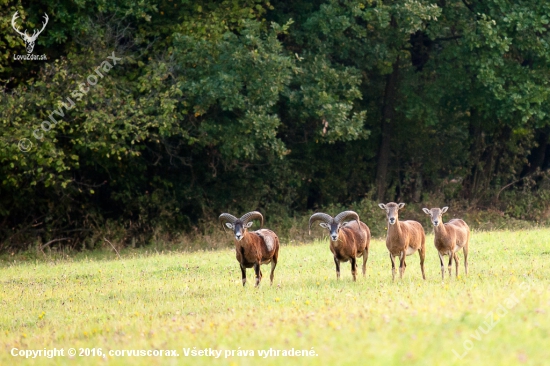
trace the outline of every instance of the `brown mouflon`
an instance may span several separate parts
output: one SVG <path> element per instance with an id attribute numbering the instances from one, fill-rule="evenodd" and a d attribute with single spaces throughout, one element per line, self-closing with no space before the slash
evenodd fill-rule
<path id="1" fill-rule="evenodd" d="M 246 283 L 246 268 L 254 268 L 256 279 L 255 286 L 258 286 L 262 278 L 261 265 L 271 263 L 271 272 L 270 276 L 271 284 L 273 283 L 274 271 L 277 264 L 279 247 L 280 245 L 278 236 L 273 231 L 266 229 L 260 229 L 256 231 L 249 232 L 248 228 L 252 226 L 254 219 L 259 219 L 261 223 L 260 227 L 263 226 L 263 217 L 260 212 L 254 211 L 245 214 L 239 219 L 234 216 L 227 213 L 222 213 L 219 217 L 220 222 L 232 230 L 235 236 L 236 257 L 241 267 L 243 287 Z"/>
<path id="2" fill-rule="evenodd" d="M 467 224 L 461 219 L 453 219 L 443 224 L 442 215 L 447 212 L 448 207 L 441 208 L 423 208 L 423 211 L 430 216 L 434 229 L 434 243 L 439 255 L 441 267 L 442 281 L 444 278 L 444 272 L 443 255 L 449 255 L 448 269 L 449 273 L 449 277 L 451 277 L 452 261 L 454 257 L 456 270 L 454 275 L 458 276 L 458 270 L 459 264 L 457 252 L 462 249 L 464 254 L 464 258 L 465 274 L 468 275 L 468 250 L 470 235 L 470 230 Z"/>
<path id="3" fill-rule="evenodd" d="M 420 257 L 420 265 L 423 279 L 425 280 L 424 264 L 425 256 L 425 233 L 423 227 L 419 222 L 411 220 L 399 221 L 398 216 L 398 211 L 404 207 L 406 203 L 398 203 L 391 202 L 386 204 L 380 203 L 379 207 L 386 211 L 388 229 L 387 230 L 386 246 L 387 246 L 392 264 L 392 280 L 395 280 L 396 269 L 395 268 L 395 257 L 399 257 L 400 261 L 400 279 L 404 274 L 406 266 L 406 257 L 413 254 L 418 250 Z"/>
<path id="4" fill-rule="evenodd" d="M 329 215 L 324 213 L 316 213 L 311 216 L 309 222 L 309 230 L 315 221 L 321 221 L 320 226 L 329 230 L 330 234 L 330 249 L 333 254 L 336 267 L 337 280 L 340 278 L 340 262 L 344 262 L 351 261 L 351 270 L 354 282 L 356 281 L 357 267 L 356 259 L 363 256 L 363 265 L 362 270 L 363 276 L 365 276 L 371 235 L 368 227 L 365 223 L 361 222 L 357 213 L 353 211 L 344 211 L 333 218 Z M 349 222 L 343 222 L 346 220 L 352 220 Z"/>

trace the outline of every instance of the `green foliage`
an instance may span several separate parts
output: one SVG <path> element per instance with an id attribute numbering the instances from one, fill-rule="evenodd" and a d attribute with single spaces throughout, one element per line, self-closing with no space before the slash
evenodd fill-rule
<path id="1" fill-rule="evenodd" d="M 280 121 L 275 108 L 281 93 L 289 84 L 294 66 L 291 58 L 282 54 L 282 48 L 275 31 L 262 32 L 263 23 L 255 21 L 244 21 L 239 36 L 231 32 L 225 32 L 218 37 L 212 37 L 206 40 L 176 33 L 174 43 L 174 76 L 176 85 L 183 97 L 181 114 L 192 114 L 191 118 L 199 125 L 197 133 L 201 135 L 195 142 L 203 146 L 219 146 L 222 156 L 231 159 L 258 159 L 260 148 L 282 157 L 285 153 L 284 143 L 276 136 Z"/>
<path id="2" fill-rule="evenodd" d="M 550 167 L 548 103 L 549 61 L 549 4 L 524 1 L 509 2 L 431 1 L 262 1 L 258 0 L 113 2 L 86 0 L 54 4 L 39 1 L 24 5 L 0 1 L 0 80 L 3 86 L 0 98 L 0 236 L 4 248 L 70 236 L 74 247 L 117 227 L 119 240 L 128 242 L 137 237 L 142 245 L 160 230 L 173 236 L 208 226 L 203 224 L 223 211 L 243 212 L 258 208 L 278 222 L 322 208 L 360 208 L 376 199 L 372 193 L 379 162 L 383 120 L 391 116 L 392 124 L 386 189 L 391 200 L 420 202 L 436 196 L 442 204 L 451 200 L 465 206 L 493 206 L 515 218 L 543 216 L 546 193 L 540 178 L 531 186 L 525 176 Z M 15 61 L 12 55 L 27 52 L 10 23 L 15 10 L 22 16 L 18 23 L 30 30 L 41 24 L 43 12 L 51 18 L 44 32 L 38 37 L 35 53 L 48 55 L 48 61 Z M 100 77 L 95 71 L 114 52 L 122 61 Z M 76 98 L 89 75 L 96 75 L 99 81 L 86 94 Z M 28 153 L 19 151 L 19 139 L 28 137 L 34 146 Z M 494 199 L 507 186 L 498 203 Z M 32 131 L 45 135 L 38 140 Z"/>

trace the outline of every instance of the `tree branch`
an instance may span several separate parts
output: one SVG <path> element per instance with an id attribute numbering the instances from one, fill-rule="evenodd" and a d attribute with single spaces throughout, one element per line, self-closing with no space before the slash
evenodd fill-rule
<path id="1" fill-rule="evenodd" d="M 521 178 L 506 185 L 500 189 L 495 198 L 495 202 L 498 202 L 499 197 L 502 191 L 511 186 L 535 174 L 540 172 L 538 170 Z"/>
<path id="2" fill-rule="evenodd" d="M 471 4 L 469 4 L 464 0 L 462 0 L 463 4 L 473 13 L 476 14 L 476 13 L 473 8 Z"/>
<path id="3" fill-rule="evenodd" d="M 59 241 L 69 240 L 71 238 L 58 238 L 60 239 L 55 239 L 48 242 L 43 245 L 42 245 L 40 249 L 42 250 L 49 245 Z"/>
<path id="4" fill-rule="evenodd" d="M 462 35 L 458 35 L 456 36 L 447 37 L 441 38 L 437 38 L 433 40 L 433 42 L 444 41 L 454 40 L 459 39 L 463 37 Z"/>
<path id="5" fill-rule="evenodd" d="M 121 259 L 120 255 L 116 248 L 115 248 L 111 242 L 104 237 L 104 240 L 109 243 L 116 253 L 119 259 Z"/>

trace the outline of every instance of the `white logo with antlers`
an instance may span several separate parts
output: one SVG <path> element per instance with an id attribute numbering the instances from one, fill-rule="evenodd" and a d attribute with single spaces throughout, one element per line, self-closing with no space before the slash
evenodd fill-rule
<path id="1" fill-rule="evenodd" d="M 44 15 L 45 22 L 43 22 L 43 28 L 39 31 L 34 29 L 33 36 L 28 36 L 26 28 L 24 32 L 19 31 L 15 23 L 16 20 L 19 16 L 17 10 L 12 19 L 11 23 L 14 30 L 21 36 L 25 43 L 26 47 L 27 53 L 32 53 L 34 48 L 35 42 L 37 38 L 42 32 L 45 28 L 47 24 L 49 19 L 46 13 Z"/>

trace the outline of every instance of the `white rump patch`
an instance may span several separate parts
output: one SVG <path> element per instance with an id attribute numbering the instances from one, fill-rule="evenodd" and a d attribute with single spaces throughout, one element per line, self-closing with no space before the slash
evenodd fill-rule
<path id="1" fill-rule="evenodd" d="M 270 236 L 264 236 L 264 240 L 269 251 L 273 250 L 274 245 L 274 241 L 272 237 Z"/>

